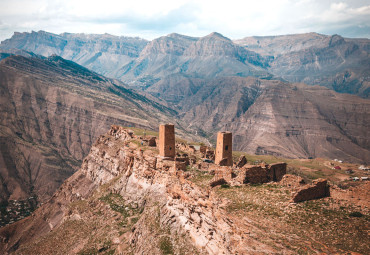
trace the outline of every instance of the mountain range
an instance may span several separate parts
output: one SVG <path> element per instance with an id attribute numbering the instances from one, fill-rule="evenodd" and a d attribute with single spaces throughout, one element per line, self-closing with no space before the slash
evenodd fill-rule
<path id="1" fill-rule="evenodd" d="M 56 54 L 66 59 L 71 60 L 96 72 L 109 77 L 119 79 L 134 87 L 147 88 L 171 75 L 178 75 L 195 78 L 211 78 L 225 76 L 253 76 L 268 79 L 281 79 L 291 82 L 302 82 L 312 85 L 322 85 L 338 92 L 355 94 L 365 98 L 369 97 L 370 39 L 360 39 L 344 38 L 339 35 L 331 36 L 313 33 L 278 36 L 250 37 L 236 40 L 231 40 L 218 33 L 212 33 L 204 37 L 191 37 L 174 33 L 149 41 L 138 38 L 112 36 L 107 34 L 102 35 L 76 34 L 65 33 L 58 35 L 43 31 L 27 33 L 15 33 L 13 37 L 2 42 L 0 48 L 4 50 L 21 49 L 45 56 Z"/>
<path id="2" fill-rule="evenodd" d="M 0 155 L 2 200 L 23 199 L 36 194 L 41 202 L 47 200 L 59 185 L 78 168 L 96 138 L 114 124 L 156 130 L 159 123 L 166 122 L 175 123 L 179 135 L 201 141 L 202 137 L 214 144 L 216 132 L 224 130 L 233 132 L 233 149 L 256 154 L 265 154 L 290 158 L 326 157 L 364 163 L 370 162 L 370 106 L 369 95 L 370 39 L 343 39 L 340 35 L 327 36 L 314 33 L 295 35 L 264 37 L 250 37 L 233 41 L 216 32 L 201 38 L 172 34 L 149 41 L 138 38 L 64 33 L 59 35 L 41 31 L 29 33 L 15 33 L 13 37 L 0 43 L 1 149 Z"/>

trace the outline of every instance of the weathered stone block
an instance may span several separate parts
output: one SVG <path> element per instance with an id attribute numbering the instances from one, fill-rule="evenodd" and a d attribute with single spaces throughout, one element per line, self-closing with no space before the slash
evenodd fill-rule
<path id="1" fill-rule="evenodd" d="M 215 157 L 215 163 L 218 164 L 223 160 L 226 158 L 226 166 L 231 166 L 233 165 L 232 156 L 232 133 L 230 132 L 219 132 L 217 136 L 216 154 Z"/>
<path id="2" fill-rule="evenodd" d="M 277 182 L 281 180 L 286 173 L 287 164 L 285 163 L 274 163 L 276 164 L 272 164 L 267 167 L 267 170 L 269 181 L 273 181 Z"/>
<path id="3" fill-rule="evenodd" d="M 244 155 L 240 156 L 240 157 L 237 164 L 236 163 L 236 167 L 239 167 L 240 168 L 247 164 L 247 160 L 245 156 Z"/>
<path id="4" fill-rule="evenodd" d="M 316 180 L 314 180 L 311 185 L 307 185 L 298 190 L 293 196 L 293 202 L 298 202 L 316 199 L 328 196 L 330 195 L 329 188 L 328 183 L 327 185 L 327 180 L 321 178 Z"/>
<path id="5" fill-rule="evenodd" d="M 174 125 L 172 124 L 166 124 L 164 125 L 160 125 L 159 130 L 159 152 L 160 156 L 165 157 L 169 157 L 174 158 L 175 156 L 175 132 Z"/>

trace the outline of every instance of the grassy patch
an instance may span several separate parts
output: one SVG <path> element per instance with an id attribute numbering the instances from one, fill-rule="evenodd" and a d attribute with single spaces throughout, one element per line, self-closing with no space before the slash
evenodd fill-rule
<path id="1" fill-rule="evenodd" d="M 173 247 L 172 243 L 169 237 L 167 236 L 162 236 L 159 241 L 159 247 L 163 255 L 170 254 L 174 254 Z"/>
<path id="2" fill-rule="evenodd" d="M 129 204 L 126 204 L 125 200 L 119 194 L 115 194 L 111 193 L 107 195 L 100 198 L 100 200 L 109 205 L 111 209 L 121 214 L 124 218 L 119 224 L 122 227 L 130 227 L 130 226 L 135 224 L 139 219 L 142 212 L 143 212 L 143 208 L 135 207 Z M 129 217 L 132 217 L 130 221 L 129 222 Z"/>

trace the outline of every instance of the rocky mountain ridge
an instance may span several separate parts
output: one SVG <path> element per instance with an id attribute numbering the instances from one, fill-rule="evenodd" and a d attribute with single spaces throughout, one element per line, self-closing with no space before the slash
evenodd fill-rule
<path id="1" fill-rule="evenodd" d="M 106 78 L 83 67 L 71 61 L 65 60 L 58 56 L 52 56 L 48 58 L 34 57 L 10 56 L 0 61 L 0 144 L 0 165 L 1 173 L 0 184 L 0 201 L 24 199 L 29 197 L 38 196 L 38 202 L 44 202 L 50 197 L 63 181 L 71 175 L 80 167 L 81 161 L 88 153 L 94 140 L 108 129 L 112 123 L 128 126 L 133 126 L 151 129 L 161 121 L 168 121 L 177 113 L 156 99 L 148 97 L 127 88 L 120 82 Z"/>
<path id="2" fill-rule="evenodd" d="M 33 213 L 30 217 L 0 229 L 0 250 L 6 254 L 64 254 L 68 253 L 159 254 L 177 253 L 196 254 L 295 254 L 304 250 L 308 253 L 324 252 L 329 253 L 363 251 L 368 248 L 368 244 L 355 245 L 366 231 L 362 224 L 365 219 L 345 219 L 344 210 L 351 210 L 351 206 L 343 207 L 338 211 L 336 202 L 329 199 L 323 201 L 298 204 L 292 204 L 286 199 L 290 190 L 273 183 L 256 186 L 251 185 L 220 188 L 210 188 L 209 181 L 212 176 L 212 164 L 202 163 L 198 170 L 177 170 L 174 161 L 158 157 L 158 150 L 154 147 L 140 146 L 140 138 L 130 131 L 114 125 L 107 134 L 100 136 L 83 162 L 81 169 L 68 179 L 48 202 Z M 307 219 L 313 220 L 319 217 L 325 224 L 325 229 L 320 229 L 321 224 L 307 224 Z M 290 185 L 288 178 L 283 181 Z M 345 233 L 351 234 L 351 239 Z M 340 221 L 342 226 L 336 225 Z"/>
<path id="3" fill-rule="evenodd" d="M 233 145 L 235 150 L 245 151 L 252 154 L 269 154 L 288 158 L 292 157 L 305 158 L 313 157 L 340 158 L 344 160 L 356 162 L 369 162 L 369 117 L 370 105 L 368 100 L 351 95 L 340 94 L 320 86 L 310 86 L 302 84 L 292 84 L 280 81 L 259 79 L 251 77 L 225 77 L 209 80 L 173 77 L 167 82 L 163 80 L 147 90 L 154 95 L 162 95 L 165 100 L 174 104 L 179 113 L 179 117 L 191 127 L 210 135 L 211 140 L 216 138 L 212 135 L 221 130 L 233 131 Z"/>
<path id="4" fill-rule="evenodd" d="M 195 78 L 212 78 L 226 76 L 252 76 L 278 79 L 279 77 L 291 82 L 304 82 L 308 84 L 325 86 L 338 92 L 356 94 L 366 98 L 369 96 L 369 50 L 370 40 L 345 38 L 338 35 L 329 36 L 315 33 L 293 35 L 249 37 L 232 41 L 216 32 L 201 38 L 172 34 L 155 39 L 150 42 L 138 38 L 118 37 L 107 35 L 92 35 L 64 33 L 59 35 L 40 31 L 29 33 L 15 33 L 13 37 L 2 42 L 0 48 L 4 50 L 17 49 L 22 49 L 46 56 L 56 54 L 80 64 L 108 77 L 117 78 L 130 84 L 144 89 L 171 75 L 180 75 Z"/>
<path id="5" fill-rule="evenodd" d="M 30 33 L 20 33 L 16 32 L 12 38 L 2 42 L 1 48 L 5 50 L 18 49 L 22 49 L 40 55 L 47 57 L 55 54 L 69 60 L 71 60 L 100 74 L 114 78 L 114 71 L 127 64 L 134 58 L 138 57 L 141 51 L 147 43 L 145 39 L 120 36 L 122 37 L 105 34 L 101 35 L 87 34 L 81 34 L 63 33 L 59 35 L 42 31 L 37 32 L 33 31 Z"/>

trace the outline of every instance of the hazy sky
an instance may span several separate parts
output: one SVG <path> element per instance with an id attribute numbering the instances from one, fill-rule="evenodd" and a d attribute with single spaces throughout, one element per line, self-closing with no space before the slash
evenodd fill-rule
<path id="1" fill-rule="evenodd" d="M 69 32 L 76 33 L 108 33 L 116 35 L 136 36 L 151 39 L 174 32 L 194 36 L 204 36 L 214 31 L 218 32 L 232 39 L 236 39 L 254 35 L 273 35 L 312 32 L 317 32 L 327 34 L 338 34 L 348 37 L 365 37 L 370 38 L 370 0 L 341 1 L 317 0 L 246 0 L 242 1 L 232 0 L 125 0 L 52 0 L 0 0 L 0 41 L 9 38 L 16 31 L 22 32 L 43 30 L 55 33 Z"/>

